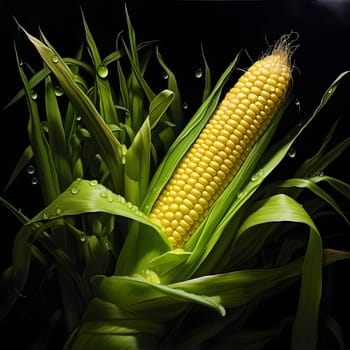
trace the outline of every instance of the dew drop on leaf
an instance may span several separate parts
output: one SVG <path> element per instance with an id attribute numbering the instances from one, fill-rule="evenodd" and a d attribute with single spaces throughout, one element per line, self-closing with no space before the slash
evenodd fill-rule
<path id="1" fill-rule="evenodd" d="M 98 181 L 96 180 L 91 180 L 90 179 L 89 184 L 91 187 L 96 187 L 98 185 Z"/>
<path id="2" fill-rule="evenodd" d="M 31 184 L 33 185 L 37 185 L 39 182 L 38 178 L 37 177 L 33 177 L 31 180 Z"/>
<path id="3" fill-rule="evenodd" d="M 295 158 L 296 154 L 296 150 L 294 148 L 290 148 L 292 149 L 289 149 L 288 154 L 289 158 Z"/>
<path id="4" fill-rule="evenodd" d="M 76 187 L 72 187 L 70 191 L 72 192 L 70 193 L 74 195 L 79 193 L 79 189 Z"/>
<path id="5" fill-rule="evenodd" d="M 53 63 L 58 63 L 59 61 L 59 59 L 57 55 L 52 55 L 51 59 Z"/>
<path id="6" fill-rule="evenodd" d="M 203 76 L 203 71 L 200 67 L 199 69 L 197 69 L 195 73 L 195 77 L 199 79 L 200 78 Z"/>
<path id="7" fill-rule="evenodd" d="M 64 94 L 64 90 L 63 89 L 60 85 L 56 85 L 58 86 L 55 86 L 54 91 L 55 95 L 58 97 L 62 96 Z"/>
<path id="8" fill-rule="evenodd" d="M 264 170 L 262 169 L 259 170 L 254 174 L 251 176 L 251 181 L 253 181 L 254 182 L 259 180 L 264 174 Z"/>
<path id="9" fill-rule="evenodd" d="M 162 78 L 165 80 L 167 80 L 169 77 L 168 73 L 165 71 L 164 71 L 162 75 Z"/>
<path id="10" fill-rule="evenodd" d="M 100 66 L 97 71 L 98 74 L 100 78 L 107 78 L 109 72 L 107 67 L 104 65 L 100 65 Z"/>
<path id="11" fill-rule="evenodd" d="M 33 165 L 29 165 L 27 168 L 27 173 L 30 174 L 34 174 L 35 172 L 35 167 Z"/>
<path id="12" fill-rule="evenodd" d="M 122 204 L 124 204 L 126 202 L 125 198 L 119 195 L 117 197 L 117 201 Z"/>
<path id="13" fill-rule="evenodd" d="M 37 92 L 33 90 L 31 92 L 31 98 L 34 100 L 36 100 L 38 96 Z"/>

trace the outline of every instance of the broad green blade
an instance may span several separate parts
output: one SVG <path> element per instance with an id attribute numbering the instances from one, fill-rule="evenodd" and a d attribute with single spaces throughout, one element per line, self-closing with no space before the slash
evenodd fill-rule
<path id="1" fill-rule="evenodd" d="M 323 263 L 322 240 L 317 229 L 308 213 L 298 203 L 288 196 L 280 194 L 268 198 L 262 206 L 248 217 L 238 230 L 237 239 L 246 231 L 251 227 L 269 222 L 275 222 L 288 221 L 302 223 L 308 225 L 310 229 L 310 233 L 309 240 L 305 255 L 302 271 L 302 280 L 298 308 L 294 323 L 292 341 L 292 349 L 315 349 L 318 335 L 318 316 L 322 285 L 322 269 Z"/>

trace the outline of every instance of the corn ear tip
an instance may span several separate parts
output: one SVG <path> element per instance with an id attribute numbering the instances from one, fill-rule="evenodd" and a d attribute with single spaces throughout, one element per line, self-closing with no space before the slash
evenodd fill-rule
<path id="1" fill-rule="evenodd" d="M 270 47 L 265 55 L 265 56 L 270 55 L 277 55 L 281 57 L 286 60 L 287 64 L 291 67 L 291 70 L 293 70 L 294 66 L 291 61 L 291 58 L 295 51 L 298 47 L 300 45 L 296 44 L 296 42 L 299 38 L 299 34 L 297 32 L 291 31 L 290 33 L 281 35 L 279 39 L 272 45 Z"/>

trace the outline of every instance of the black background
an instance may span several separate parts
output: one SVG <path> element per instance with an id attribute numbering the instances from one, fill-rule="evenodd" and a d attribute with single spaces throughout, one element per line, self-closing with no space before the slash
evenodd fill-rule
<path id="1" fill-rule="evenodd" d="M 128 10 L 139 43 L 146 40 L 159 40 L 159 47 L 165 61 L 177 77 L 183 98 L 189 104 L 188 117 L 199 106 L 203 83 L 194 77 L 194 72 L 202 65 L 200 45 L 203 45 L 214 83 L 227 66 L 241 49 L 247 50 L 241 56 L 239 67 L 245 68 L 262 54 L 280 35 L 294 31 L 299 34 L 298 47 L 293 56 L 294 67 L 293 91 L 300 104 L 300 112 L 297 106 L 289 112 L 288 119 L 282 122 L 282 130 L 311 113 L 319 102 L 322 95 L 339 74 L 350 69 L 350 1 L 294 1 L 165 1 L 157 3 L 146 1 L 127 1 Z M 124 1 L 52 0 L 0 0 L 1 80 L 0 109 L 12 98 L 22 86 L 15 62 L 14 42 L 22 59 L 37 67 L 41 64 L 38 54 L 18 29 L 14 17 L 30 33 L 37 36 L 40 27 L 55 49 L 63 56 L 73 56 L 84 36 L 80 10 L 82 8 L 102 55 L 110 53 L 114 49 L 116 35 L 125 28 Z M 350 115 L 348 107 L 350 95 L 350 78 L 346 78 L 323 113 L 315 120 L 315 124 L 295 146 L 298 156 L 307 155 L 319 147 L 319 142 L 337 117 L 342 117 L 336 137 L 339 141 L 350 134 Z M 22 105 L 1 112 L 1 144 L 0 187 L 3 188 L 19 156 L 27 143 L 26 127 L 27 115 Z M 36 199 L 38 188 L 30 184 L 30 177 L 24 174 L 12 189 L 4 193 L 4 197 L 29 214 L 34 214 L 40 204 Z M 342 323 L 346 325 L 349 312 L 349 304 L 347 295 L 350 291 L 345 282 L 349 275 L 349 264 L 342 262 L 337 264 L 335 288 L 335 297 L 339 300 L 334 305 L 334 312 Z M 11 246 L 17 223 L 1 207 L 1 268 L 9 264 Z M 342 161 L 332 168 L 332 174 L 346 181 L 350 181 L 349 156 L 348 151 Z M 349 239 L 337 243 L 336 248 L 350 249 Z M 161 80 L 158 70 L 153 77 L 155 81 Z M 345 334 L 349 347 L 349 336 Z M 283 170 L 288 173 L 289 167 Z"/>

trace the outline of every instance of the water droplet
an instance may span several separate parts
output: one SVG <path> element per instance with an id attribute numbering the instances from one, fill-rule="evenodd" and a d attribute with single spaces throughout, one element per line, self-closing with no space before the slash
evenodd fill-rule
<path id="1" fill-rule="evenodd" d="M 32 185 L 37 185 L 39 182 L 38 178 L 36 177 L 32 177 L 31 182 Z"/>
<path id="2" fill-rule="evenodd" d="M 23 60 L 19 60 L 19 66 L 23 66 L 24 65 L 24 61 Z"/>
<path id="3" fill-rule="evenodd" d="M 290 148 L 288 152 L 288 156 L 291 158 L 295 158 L 296 154 L 296 150 L 294 148 Z"/>
<path id="4" fill-rule="evenodd" d="M 82 117 L 79 115 L 76 116 L 76 121 L 79 121 L 77 122 L 81 121 Z"/>
<path id="5" fill-rule="evenodd" d="M 107 78 L 109 71 L 108 73 L 108 68 L 104 65 L 103 64 L 98 68 L 97 72 L 100 78 Z"/>
<path id="6" fill-rule="evenodd" d="M 35 100 L 38 98 L 38 95 L 36 91 L 32 90 L 31 93 L 31 97 L 34 101 Z"/>
<path id="7" fill-rule="evenodd" d="M 105 198 L 107 197 L 107 193 L 105 192 L 101 192 L 100 195 L 100 197 Z"/>
<path id="8" fill-rule="evenodd" d="M 86 235 L 85 234 L 81 234 L 80 236 L 80 240 L 81 242 L 85 242 L 86 240 Z"/>
<path id="9" fill-rule="evenodd" d="M 203 70 L 200 68 L 196 70 L 195 75 L 196 78 L 201 78 L 203 75 Z"/>
<path id="10" fill-rule="evenodd" d="M 185 102 L 183 104 L 183 109 L 186 110 L 188 109 L 188 104 L 189 103 Z"/>
<path id="11" fill-rule="evenodd" d="M 259 180 L 264 174 L 264 170 L 262 169 L 259 170 L 254 174 L 251 176 L 251 181 L 253 181 L 254 182 Z"/>
<path id="12" fill-rule="evenodd" d="M 332 94 L 335 90 L 336 87 L 334 86 L 330 88 L 327 92 L 328 94 Z"/>
<path id="13" fill-rule="evenodd" d="M 168 73 L 165 71 L 162 73 L 162 78 L 165 80 L 167 80 L 169 77 Z"/>
<path id="14" fill-rule="evenodd" d="M 296 99 L 294 103 L 297 109 L 298 113 L 300 113 L 301 109 L 301 105 L 299 99 Z"/>
<path id="15" fill-rule="evenodd" d="M 119 195 L 117 197 L 117 201 L 122 204 L 125 204 L 126 202 L 125 198 Z"/>
<path id="16" fill-rule="evenodd" d="M 58 56 L 54 54 L 51 58 L 52 62 L 54 63 L 58 63 L 59 61 L 59 57 Z"/>
<path id="17" fill-rule="evenodd" d="M 61 208 L 57 208 L 56 210 L 56 214 L 59 215 L 60 215 L 64 212 L 63 211 Z"/>
<path id="18" fill-rule="evenodd" d="M 56 85 L 54 89 L 55 95 L 58 97 L 62 96 L 64 94 L 64 90 L 63 89 L 60 85 Z"/>
<path id="19" fill-rule="evenodd" d="M 109 203 L 113 202 L 113 197 L 114 199 L 113 192 L 109 191 L 108 191 L 107 192 L 107 200 Z"/>
<path id="20" fill-rule="evenodd" d="M 127 202 L 126 206 L 130 209 L 132 209 L 133 205 L 131 202 Z"/>
<path id="21" fill-rule="evenodd" d="M 79 189 L 78 188 L 74 186 L 74 187 L 71 188 L 71 194 L 73 194 L 74 195 L 79 193 Z"/>
<path id="22" fill-rule="evenodd" d="M 44 212 L 43 214 L 43 218 L 44 220 L 49 219 L 50 215 L 48 212 Z"/>
<path id="23" fill-rule="evenodd" d="M 33 165 L 29 165 L 27 168 L 27 173 L 30 174 L 34 174 L 35 172 L 35 167 Z"/>
<path id="24" fill-rule="evenodd" d="M 319 177 L 324 176 L 324 172 L 325 171 L 322 170 L 318 171 L 309 175 L 309 177 Z"/>
<path id="25" fill-rule="evenodd" d="M 89 184 L 91 187 L 96 187 L 98 185 L 98 181 L 96 180 L 91 180 L 90 179 Z"/>
<path id="26" fill-rule="evenodd" d="M 240 199 L 242 199 L 246 194 L 246 192 L 244 191 L 239 191 L 237 194 L 237 198 Z"/>

